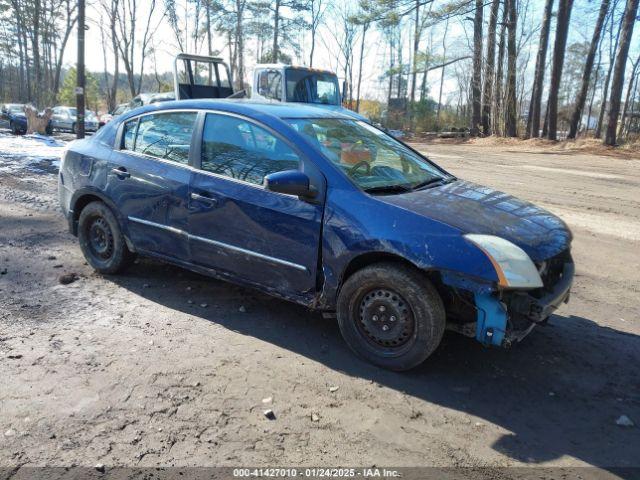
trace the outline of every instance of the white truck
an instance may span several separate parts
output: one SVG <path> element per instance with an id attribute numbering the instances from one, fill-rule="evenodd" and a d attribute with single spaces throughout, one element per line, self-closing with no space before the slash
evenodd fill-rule
<path id="1" fill-rule="evenodd" d="M 255 100 L 311 104 L 345 113 L 357 119 L 368 121 L 365 117 L 343 107 L 338 78 L 336 74 L 330 71 L 282 64 L 257 64 L 253 73 L 253 81 L 248 98 Z M 248 96 L 246 90 L 234 92 L 229 67 L 221 58 L 181 53 L 174 60 L 174 92 L 166 94 L 155 94 L 145 103 L 177 99 L 222 98 L 243 98 Z"/>

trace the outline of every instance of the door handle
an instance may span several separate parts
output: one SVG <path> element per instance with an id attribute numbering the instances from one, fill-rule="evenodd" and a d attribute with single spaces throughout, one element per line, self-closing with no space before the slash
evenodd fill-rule
<path id="1" fill-rule="evenodd" d="M 199 193 L 191 193 L 190 195 L 190 199 L 203 202 L 208 203 L 212 205 L 215 205 L 219 202 L 214 198 L 210 197 L 198 194 Z"/>
<path id="2" fill-rule="evenodd" d="M 132 175 L 123 167 L 119 167 L 117 168 L 113 168 L 110 172 L 123 179 L 128 178 Z"/>

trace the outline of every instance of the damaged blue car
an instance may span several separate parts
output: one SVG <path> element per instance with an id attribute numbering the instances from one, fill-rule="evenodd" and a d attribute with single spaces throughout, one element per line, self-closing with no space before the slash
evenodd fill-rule
<path id="1" fill-rule="evenodd" d="M 197 100 L 156 104 L 129 111 L 88 139 L 71 143 L 63 157 L 59 175 L 59 194 L 63 212 L 89 264 L 100 273 L 115 274 L 127 266 L 136 255 L 151 256 L 204 274 L 248 286 L 320 311 L 337 320 L 345 340 L 355 352 L 372 363 L 393 370 L 407 370 L 421 363 L 437 348 L 446 329 L 457 331 L 486 345 L 507 346 L 523 338 L 536 325 L 544 324 L 554 310 L 568 300 L 574 275 L 570 231 L 562 221 L 545 210 L 501 192 L 456 178 L 416 151 L 369 124 L 337 112 L 311 106 L 224 100 Z"/>

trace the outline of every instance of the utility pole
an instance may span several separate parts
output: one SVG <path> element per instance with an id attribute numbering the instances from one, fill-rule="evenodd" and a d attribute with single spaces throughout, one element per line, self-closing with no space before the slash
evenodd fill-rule
<path id="1" fill-rule="evenodd" d="M 76 94 L 76 136 L 79 140 L 85 137 L 85 0 L 78 0 L 78 26 L 77 67 L 77 84 L 75 92 Z"/>

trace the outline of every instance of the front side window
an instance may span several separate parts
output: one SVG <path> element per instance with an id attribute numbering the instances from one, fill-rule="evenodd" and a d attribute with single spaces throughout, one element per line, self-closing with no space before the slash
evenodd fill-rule
<path id="1" fill-rule="evenodd" d="M 352 182 L 365 191 L 378 192 L 401 192 L 423 187 L 441 181 L 453 179 L 444 172 L 387 134 L 361 121 L 329 118 L 316 118 L 314 119 L 288 119 L 288 123 L 298 132 L 305 137 L 346 174 Z"/>
<path id="2" fill-rule="evenodd" d="M 265 129 L 245 120 L 232 116 L 213 114 L 207 114 L 203 131 L 202 152 L 202 169 L 217 174 L 259 185 L 263 184 L 264 177 L 272 173 L 299 168 L 300 158 L 288 145 Z"/>

